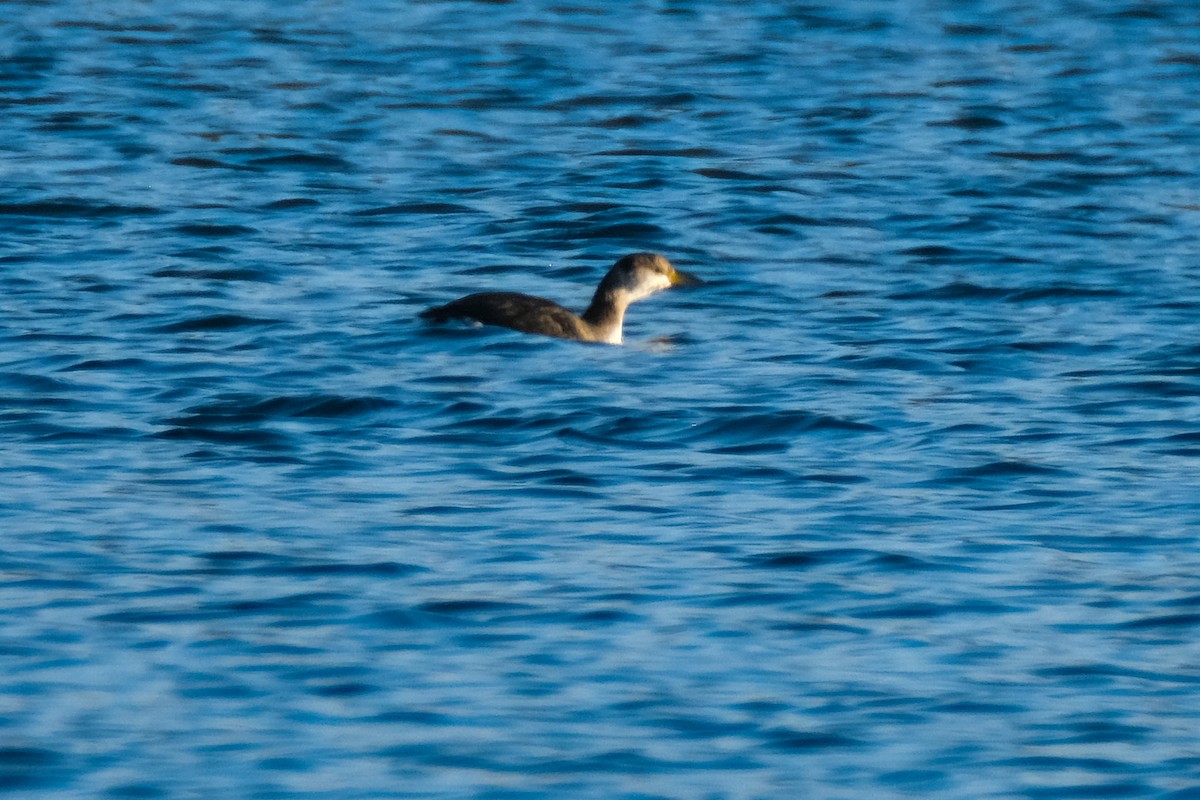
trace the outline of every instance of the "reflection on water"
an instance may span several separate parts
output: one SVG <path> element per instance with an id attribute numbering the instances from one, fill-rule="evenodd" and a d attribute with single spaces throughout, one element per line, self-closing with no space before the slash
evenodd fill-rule
<path id="1" fill-rule="evenodd" d="M 1200 18 L 1189 2 L 921 5 L 650 2 L 621 6 L 448 2 L 331 4 L 9 3 L 0 23 L 0 231 L 0 490 L 3 650 L 0 788 L 41 796 L 164 797 L 1193 797 L 1200 789 L 1197 688 L 1200 348 L 1196 343 Z M 578 311 L 618 255 L 655 249 L 709 283 L 641 302 L 626 320 L 624 348 L 597 348 L 494 329 L 432 329 L 415 318 L 424 307 L 487 287 L 549 296 Z"/>

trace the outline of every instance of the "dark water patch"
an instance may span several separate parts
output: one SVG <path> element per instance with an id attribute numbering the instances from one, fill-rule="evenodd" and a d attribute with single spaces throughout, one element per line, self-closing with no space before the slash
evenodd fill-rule
<path id="1" fill-rule="evenodd" d="M 246 574 L 264 576 L 303 576 L 316 577 L 339 576 L 381 578 L 402 578 L 424 570 L 418 565 L 388 561 L 351 563 L 305 560 L 274 554 L 252 551 L 214 551 L 198 556 L 210 564 L 197 571 L 207 574 Z"/>
<path id="2" fill-rule="evenodd" d="M 1007 512 L 1048 510 L 1062 507 L 1060 502 L 1042 500 L 1044 501 L 1027 501 L 1003 503 L 971 504 L 964 506 L 965 510 L 983 512 Z"/>
<path id="3" fill-rule="evenodd" d="M 51 398 L 44 396 L 60 394 L 68 394 L 78 387 L 73 384 L 63 380 L 35 374 L 16 372 L 1 372 L 0 377 L 0 385 L 7 388 L 39 395 L 43 401 L 50 402 Z"/>
<path id="4" fill-rule="evenodd" d="M 495 432 L 521 430 L 530 427 L 530 421 L 520 416 L 509 416 L 497 414 L 490 415 L 452 421 L 439 426 L 439 430 L 450 431 L 497 431 Z"/>
<path id="5" fill-rule="evenodd" d="M 1168 17 L 1164 10 L 1151 5 L 1137 5 L 1109 13 L 1105 16 L 1115 20 L 1158 20 L 1167 19 Z"/>
<path id="6" fill-rule="evenodd" d="M 1039 152 L 1017 151 L 994 151 L 989 154 L 997 158 L 1012 160 L 1034 162 L 1049 162 L 1068 161 L 1079 162 L 1088 158 L 1082 154 L 1071 152 Z"/>
<path id="7" fill-rule="evenodd" d="M 935 88 L 976 87 L 988 87 L 993 86 L 999 83 L 997 79 L 989 77 L 969 77 L 932 82 L 931 86 Z"/>
<path id="8" fill-rule="evenodd" d="M 458 128 L 445 128 L 434 131 L 437 136 L 460 137 L 478 140 L 496 142 L 505 141 L 485 132 Z"/>
<path id="9" fill-rule="evenodd" d="M 949 119 L 927 123 L 931 126 L 952 127 L 970 131 L 980 131 L 1005 127 L 1006 123 L 1002 120 L 995 116 L 980 114 L 965 114 Z"/>
<path id="10" fill-rule="evenodd" d="M 665 229 L 655 224 L 643 222 L 630 222 L 604 225 L 592 225 L 585 223 L 576 223 L 563 232 L 572 239 L 609 240 L 620 240 L 630 242 L 656 242 L 664 240 L 669 234 Z"/>
<path id="11" fill-rule="evenodd" d="M 11 583 L 22 588 L 40 591 L 57 590 L 80 591 L 95 591 L 101 589 L 101 582 L 83 579 L 61 578 L 44 578 L 12 579 Z M 0 650 L 3 654 L 14 655 L 37 655 L 40 651 L 35 648 L 26 649 L 21 647 L 7 647 Z M 9 569 L 14 569 L 10 564 Z"/>
<path id="12" fill-rule="evenodd" d="M 229 394 L 219 396 L 210 402 L 187 408 L 184 415 L 167 419 L 166 424 L 199 427 L 224 424 L 246 424 L 281 418 L 333 418 L 352 417 L 394 407 L 394 401 L 377 397 L 347 397 L 336 395 L 325 395 L 265 397 L 246 394 Z"/>
<path id="13" fill-rule="evenodd" d="M 46 443 L 61 442 L 84 442 L 88 441 L 103 442 L 112 442 L 130 439 L 141 434 L 136 430 L 131 428 L 119 426 L 101 426 L 95 427 L 68 429 L 59 428 L 51 429 L 46 429 L 35 437 L 37 441 Z"/>
<path id="14" fill-rule="evenodd" d="M 1127 629 L 1170 628 L 1181 628 L 1191 631 L 1200 626 L 1200 613 L 1195 614 L 1181 614 L 1145 617 L 1123 623 L 1120 626 Z"/>
<path id="15" fill-rule="evenodd" d="M 595 153 L 599 156 L 622 157 L 649 157 L 672 158 L 718 158 L 728 154 L 710 148 L 698 147 L 692 148 L 666 149 L 644 148 L 626 148 Z"/>
<path id="16" fill-rule="evenodd" d="M 177 232 L 186 236 L 192 236 L 204 238 L 222 238 L 242 236 L 257 233 L 254 229 L 246 226 L 234 224 L 208 224 L 189 223 L 175 226 Z"/>
<path id="17" fill-rule="evenodd" d="M 525 272 L 529 269 L 528 265 L 515 264 L 511 263 L 488 263 L 472 267 L 456 270 L 456 274 L 472 276 L 479 275 L 487 276 L 500 275 L 502 276 Z"/>
<path id="18" fill-rule="evenodd" d="M 646 98 L 638 96 L 609 94 L 603 95 L 579 95 L 542 104 L 541 109 L 549 111 L 570 111 L 582 108 L 607 108 L 622 105 L 643 106 Z"/>
<path id="19" fill-rule="evenodd" d="M 0 255 L 0 265 L 12 265 L 33 263 L 41 260 L 33 255 Z M 36 285 L 34 281 L 16 276 L 5 276 L 5 283 L 10 290 L 15 289 L 21 286 L 32 286 Z"/>
<path id="20" fill-rule="evenodd" d="M 871 559 L 871 563 L 884 569 L 908 572 L 910 571 L 955 570 L 961 571 L 963 567 L 947 563 L 936 562 L 905 554 L 893 553 L 876 553 Z"/>
<path id="21" fill-rule="evenodd" d="M 1142 746 L 1154 732 L 1153 728 L 1140 724 L 1134 724 L 1114 719 L 1091 718 L 1070 720 L 1059 722 L 1034 724 L 1031 729 L 1037 734 L 1032 743 L 1039 746 L 1053 747 L 1066 746 L 1112 744 L 1116 743 Z"/>
<path id="22" fill-rule="evenodd" d="M 190 247 L 174 251 L 170 255 L 176 258 L 188 260 L 195 260 L 211 262 L 219 262 L 236 255 L 237 251 L 227 245 L 210 245 L 201 247 Z"/>
<path id="23" fill-rule="evenodd" d="M 715 736 L 728 735 L 732 736 L 752 734 L 756 731 L 756 726 L 751 721 L 717 719 L 681 711 L 648 718 L 647 725 L 678 733 L 691 740 L 703 740 Z"/>
<path id="24" fill-rule="evenodd" d="M 935 713 L 993 715 L 1015 714 L 1027 712 L 1029 707 L 1018 704 L 1005 704 L 984 702 L 973 700 L 958 700 L 956 701 L 932 705 L 929 710 Z"/>
<path id="25" fill-rule="evenodd" d="M 715 454 L 734 455 L 746 455 L 780 453 L 785 452 L 791 447 L 787 444 L 767 442 L 724 446 L 705 449 L 704 452 Z"/>
<path id="26" fill-rule="evenodd" d="M 1131 396 L 1145 396 L 1149 398 L 1172 399 L 1184 399 L 1200 396 L 1200 382 L 1165 380 L 1111 380 L 1078 387 L 1077 391 L 1089 393 L 1119 394 Z"/>
<path id="27" fill-rule="evenodd" d="M 115 785 L 105 790 L 105 796 L 114 798 L 132 800 L 155 800 L 159 798 L 165 798 L 170 796 L 169 791 L 161 786 L 151 783 L 136 782 Z"/>
<path id="28" fill-rule="evenodd" d="M 536 206 L 527 209 L 528 215 L 540 217 L 557 217 L 565 213 L 588 215 L 597 214 L 608 212 L 630 213 L 621 203 L 590 201 L 576 201 L 558 205 Z"/>
<path id="29" fill-rule="evenodd" d="M 682 445 L 676 442 L 639 439 L 582 431 L 572 427 L 565 427 L 554 434 L 560 438 L 594 444 L 623 448 L 636 451 L 681 449 Z"/>
<path id="30" fill-rule="evenodd" d="M 280 324 L 282 320 L 249 317 L 233 314 L 215 314 L 199 318 L 186 320 L 156 327 L 151 330 L 156 333 L 182 333 L 219 332 L 249 328 L 267 327 Z"/>
<path id="31" fill-rule="evenodd" d="M 784 604 L 793 599 L 793 595 L 788 593 L 746 588 L 726 593 L 712 599 L 711 604 L 718 608 L 765 607 L 777 607 Z"/>
<path id="32" fill-rule="evenodd" d="M 938 260 L 955 258 L 961 255 L 962 251 L 953 247 L 942 245 L 924 245 L 902 250 L 901 254 L 928 260 Z"/>
<path id="33" fill-rule="evenodd" d="M 739 460 L 736 462 L 710 468 L 691 468 L 674 476 L 662 477 L 662 468 L 638 465 L 640 469 L 647 469 L 660 475 L 659 480 L 675 480 L 687 482 L 697 480 L 707 481 L 720 480 L 730 481 L 773 482 L 790 485 L 806 479 L 789 470 L 765 464 Z M 740 452 L 720 452 L 723 448 L 716 448 L 704 451 L 715 454 L 735 455 L 782 452 L 788 448 L 783 446 L 767 444 L 763 450 L 755 450 L 753 445 Z"/>
<path id="34" fill-rule="evenodd" d="M 741 181 L 751 181 L 755 182 L 771 180 L 768 176 L 741 171 L 723 168 L 701 168 L 692 170 L 693 173 L 707 178 L 722 180 Z"/>
<path id="35" fill-rule="evenodd" d="M 864 475 L 837 474 L 831 473 L 812 473 L 799 476 L 800 480 L 835 485 L 846 485 L 859 484 L 869 482 L 870 478 Z"/>
<path id="36" fill-rule="evenodd" d="M 591 488 L 580 488 L 571 485 L 549 484 L 533 482 L 522 487 L 522 492 L 532 498 L 551 499 L 556 500 L 593 501 L 603 498 L 602 494 Z M 509 490 L 496 490 L 494 494 L 501 496 L 509 495 Z"/>
<path id="37" fill-rule="evenodd" d="M 377 693 L 382 690 L 382 687 L 362 682 L 342 682 L 326 685 L 317 686 L 310 689 L 311 693 L 323 697 L 342 698 L 359 697 Z"/>
<path id="38" fill-rule="evenodd" d="M 868 356 L 850 355 L 837 359 L 852 365 L 857 369 L 872 370 L 895 370 L 928 374 L 936 374 L 942 370 L 936 361 L 928 359 L 921 359 L 909 356 Z M 873 429 L 869 426 L 863 429 Z"/>
<path id="39" fill-rule="evenodd" d="M 940 481 L 978 485 L 1010 478 L 1016 479 L 1028 477 L 1064 477 L 1071 474 L 1059 468 L 1024 461 L 1002 460 L 976 466 L 942 471 Z"/>
<path id="40" fill-rule="evenodd" d="M 1049 667 L 1034 670 L 1039 677 L 1076 679 L 1111 684 L 1113 678 L 1131 679 L 1165 685 L 1178 684 L 1189 685 L 1200 684 L 1200 675 L 1184 673 L 1169 673 L 1135 669 L 1108 664 L 1096 663 L 1088 663 Z"/>
<path id="41" fill-rule="evenodd" d="M 40 330 L 9 337 L 11 342 L 22 343 L 54 342 L 78 346 L 104 341 L 106 337 L 96 334 L 77 332 L 61 332 Z"/>
<path id="42" fill-rule="evenodd" d="M 0 216 L 17 216 L 57 218 L 98 219 L 144 216 L 153 216 L 163 212 L 159 209 L 148 206 L 135 206 L 109 203 L 78 198 L 63 198 L 59 199 L 16 203 L 0 203 Z"/>
<path id="43" fill-rule="evenodd" d="M 14 91 L 30 88 L 53 72 L 59 62 L 54 53 L 40 41 L 31 38 L 23 41 L 19 39 L 13 43 L 11 49 L 0 64 L 0 84 L 16 84 L 10 88 Z"/>
<path id="44" fill-rule="evenodd" d="M 297 197 L 271 201 L 261 207 L 266 210 L 289 210 L 310 208 L 314 208 L 321 205 L 319 201 L 315 199 L 302 197 Z"/>
<path id="45" fill-rule="evenodd" d="M 236 570 L 243 564 L 257 564 L 271 562 L 275 562 L 279 557 L 274 554 L 256 551 L 238 550 L 221 550 L 198 554 L 200 557 L 212 563 L 214 569 L 221 570 L 229 569 Z M 228 533 L 239 533 L 243 531 L 232 530 Z"/>
<path id="46" fill-rule="evenodd" d="M 216 81 L 209 82 L 189 82 L 180 84 L 178 88 L 183 91 L 226 96 L 233 96 L 237 94 L 237 89 L 230 84 Z M 132 39 L 129 43 L 135 44 L 140 43 Z"/>
<path id="47" fill-rule="evenodd" d="M 771 226 L 828 227 L 871 228 L 872 224 L 867 220 L 847 217 L 819 217 L 803 215 L 792 213 L 770 215 L 760 220 L 760 224 Z"/>
<path id="48" fill-rule="evenodd" d="M 174 267 L 157 270 L 150 274 L 154 278 L 181 278 L 195 280 L 230 282 L 242 281 L 255 282 L 271 282 L 275 279 L 265 271 L 248 268 L 208 269 Z"/>
<path id="49" fill-rule="evenodd" d="M 645 617 L 626 609 L 604 608 L 578 612 L 573 617 L 575 622 L 585 625 L 605 625 L 627 623 L 635 623 L 643 621 Z"/>
<path id="50" fill-rule="evenodd" d="M 652 191 L 656 189 L 666 188 L 670 183 L 665 177 L 651 177 L 642 179 L 630 180 L 614 180 L 606 182 L 605 186 L 610 189 L 633 191 Z"/>
<path id="51" fill-rule="evenodd" d="M 109 282 L 98 276 L 83 275 L 72 278 L 78 285 L 80 291 L 98 294 L 106 294 L 118 291 L 126 287 L 119 284 Z M 110 258 L 119 258 L 124 254 L 120 252 L 104 253 L 99 252 L 92 254 L 87 254 L 83 257 Z"/>
<path id="52" fill-rule="evenodd" d="M 25 746 L 2 746 L 0 750 L 0 790 L 8 791 L 42 789 L 52 788 L 68 780 L 66 757 L 60 752 L 46 748 Z"/>
<path id="53" fill-rule="evenodd" d="M 1065 800 L 1087 800 L 1091 798 L 1153 797 L 1159 795 L 1152 787 L 1142 783 L 1126 782 L 1098 783 L 1082 782 L 1066 786 L 1044 787 L 1032 787 L 1025 790 L 1030 798 L 1049 798 Z"/>
<path id="54" fill-rule="evenodd" d="M 751 567 L 770 569 L 803 569 L 835 563 L 843 563 L 851 561 L 862 561 L 878 555 L 874 551 L 851 548 L 829 549 L 805 551 L 787 551 L 771 553 L 764 553 L 746 557 L 744 561 Z"/>
<path id="55" fill-rule="evenodd" d="M 102 614 L 92 617 L 92 621 L 107 623 L 134 625 L 155 625 L 164 624 L 168 625 L 213 620 L 224 616 L 219 612 L 213 610 L 189 609 L 185 610 L 173 609 L 139 609 L 137 610 L 126 610 Z"/>
<path id="56" fill-rule="evenodd" d="M 979 24 L 948 24 L 943 27 L 943 31 L 949 36 L 962 37 L 977 37 L 992 36 L 1000 34 L 1003 29 L 992 26 Z"/>
<path id="57" fill-rule="evenodd" d="M 181 697 L 199 701 L 240 701 L 253 700 L 267 696 L 267 691 L 250 686 L 244 682 L 232 680 L 224 676 L 193 674 L 188 675 L 189 683 L 178 690 Z"/>
<path id="58" fill-rule="evenodd" d="M 429 615 L 420 613 L 408 608 L 390 607 L 376 610 L 359 618 L 358 621 L 369 629 L 398 630 L 412 630 L 428 626 L 436 627 L 438 621 L 429 622 Z"/>
<path id="59" fill-rule="evenodd" d="M 1097 772 L 1106 772 L 1129 769 L 1130 764 L 1112 759 L 1081 756 L 1066 756 L 1030 755 L 1011 759 L 1004 759 L 997 762 L 997 766 L 1017 766 L 1034 770 L 1060 772 L 1073 769 Z"/>
<path id="60" fill-rule="evenodd" d="M 1200 455 L 1200 434 L 1182 434 L 1162 439 L 1158 442 L 1169 446 L 1159 447 L 1158 452 L 1165 456 L 1180 456 L 1193 458 Z"/>
<path id="61" fill-rule="evenodd" d="M 153 433 L 152 438 L 177 441 L 190 441 L 217 444 L 244 445 L 271 451 L 284 451 L 293 449 L 294 443 L 288 436 L 275 432 L 257 429 L 227 430 L 196 426 L 177 426 Z M 207 451 L 199 451 L 193 455 L 200 457 L 219 457 L 219 454 Z"/>
<path id="62" fill-rule="evenodd" d="M 356 168 L 349 162 L 340 156 L 316 153 L 294 152 L 251 159 L 248 163 L 253 167 L 268 169 L 289 169 L 319 172 L 329 171 L 334 172 L 349 172 Z"/>
<path id="63" fill-rule="evenodd" d="M 658 120 L 649 116 L 638 114 L 624 114 L 590 121 L 588 124 L 596 128 L 619 130 L 641 128 L 655 124 Z"/>
<path id="64" fill-rule="evenodd" d="M 1188 53 L 1169 56 L 1159 59 L 1159 63 L 1171 65 L 1183 65 L 1191 67 L 1200 67 L 1200 53 Z"/>
<path id="65" fill-rule="evenodd" d="M 874 116 L 878 112 L 865 106 L 823 105 L 804 110 L 801 116 L 808 121 L 853 122 L 862 122 Z"/>
<path id="66" fill-rule="evenodd" d="M 1167 792 L 1161 795 L 1161 800 L 1200 800 L 1200 783 L 1198 785 L 1177 790 Z M 1177 769 L 1181 772 L 1195 771 L 1196 763 L 1194 759 L 1186 759 L 1184 763 L 1178 764 Z"/>
<path id="67" fill-rule="evenodd" d="M 644 752 L 630 749 L 606 750 L 575 759 L 557 759 L 518 766 L 514 765 L 515 770 L 532 774 L 566 775 L 591 774 L 603 774 L 633 776 L 649 776 L 667 774 L 683 769 L 743 769 L 749 766 L 741 759 L 729 759 L 725 758 L 695 761 L 678 761 L 667 758 L 658 758 Z M 630 795 L 630 800 L 658 800 L 662 795 L 638 792 Z"/>
<path id="68" fill-rule="evenodd" d="M 61 95 L 49 95 L 45 96 L 11 97 L 0 96 L 0 109 L 11 107 L 17 108 L 22 107 L 45 106 L 53 106 L 63 104 L 67 100 Z M 5 81 L 3 73 L 0 73 L 0 85 Z"/>
<path id="69" fill-rule="evenodd" d="M 784 631 L 796 633 L 820 633 L 824 632 L 848 634 L 856 636 L 863 636 L 871 634 L 871 629 L 866 627 L 852 625 L 842 622 L 814 619 L 774 623 L 769 626 L 772 630 Z"/>
<path id="70" fill-rule="evenodd" d="M 530 609 L 528 605 L 524 604 L 481 599 L 459 599 L 456 600 L 430 601 L 417 606 L 417 610 L 424 613 L 459 618 L 492 617 Z"/>
<path id="71" fill-rule="evenodd" d="M 1128 408 L 1157 408 L 1168 409 L 1187 408 L 1200 393 L 1200 386 L 1186 381 L 1162 380 L 1111 380 L 1079 387 L 1075 390 L 1088 395 L 1110 395 L 1116 397 L 1107 401 L 1074 404 L 1072 408 L 1081 414 L 1096 415 L 1110 414 Z M 1122 439 L 1109 441 L 1113 445 L 1122 445 Z"/>
<path id="72" fill-rule="evenodd" d="M 1020 341 L 1006 343 L 1007 347 L 1017 350 L 1035 353 L 1052 353 L 1081 356 L 1110 352 L 1116 350 L 1117 346 L 1109 343 L 1099 344 L 1088 344 L 1070 341 Z"/>
<path id="73" fill-rule="evenodd" d="M 295 417 L 308 417 L 329 418 L 354 416 L 394 407 L 396 403 L 388 399 L 370 396 L 360 397 L 351 397 L 322 395 L 308 398 L 293 398 L 290 403 L 284 403 L 292 407 L 288 414 Z"/>
<path id="74" fill-rule="evenodd" d="M 220 169 L 233 170 L 260 171 L 250 167 L 224 162 L 214 159 L 203 157 L 181 157 L 171 161 L 173 165 L 205 169 Z"/>
<path id="75" fill-rule="evenodd" d="M 946 788 L 948 784 L 949 774 L 943 771 L 934 769 L 905 769 L 882 773 L 879 777 L 879 782 L 885 786 L 898 788 L 904 792 L 914 794 Z"/>
<path id="76" fill-rule="evenodd" d="M 602 487 L 607 482 L 589 475 L 584 474 L 574 470 L 563 468 L 555 468 L 520 472 L 509 477 L 514 480 L 536 482 L 554 486 Z"/>
<path id="77" fill-rule="evenodd" d="M 440 202 L 414 202 L 374 208 L 352 212 L 354 216 L 372 217 L 377 216 L 412 215 L 447 215 L 476 213 L 474 209 L 464 205 Z"/>
<path id="78" fill-rule="evenodd" d="M 775 437 L 790 437 L 813 432 L 837 432 L 858 433 L 879 431 L 875 426 L 841 418 L 802 411 L 761 411 L 751 408 L 737 407 L 717 409 L 712 421 L 693 426 L 688 438 L 694 441 L 706 441 L 712 439 L 724 439 L 735 442 Z"/>
<path id="79" fill-rule="evenodd" d="M 369 718 L 370 721 L 388 724 L 435 726 L 447 725 L 453 721 L 453 717 L 445 713 L 424 709 L 407 708 L 403 709 L 395 709 L 381 712 Z"/>
<path id="80" fill-rule="evenodd" d="M 772 728 L 762 732 L 761 736 L 768 745 L 776 749 L 791 752 L 806 752 L 859 747 L 865 744 L 856 738 L 830 731 L 803 731 L 790 728 Z"/>
<path id="81" fill-rule="evenodd" d="M 213 612 L 222 614 L 247 615 L 266 614 L 288 616 L 308 616 L 314 612 L 325 612 L 340 609 L 340 601 L 346 600 L 346 595 L 334 592 L 303 592 L 299 593 L 266 598 L 230 601 L 213 604 L 211 608 Z"/>
<path id="82" fill-rule="evenodd" d="M 593 753 L 590 748 L 577 758 L 527 758 L 504 760 L 495 758 L 464 744 L 433 749 L 423 744 L 408 744 L 388 747 L 377 753 L 381 757 L 398 761 L 406 765 L 416 763 L 442 768 L 481 770 L 498 775 L 508 774 L 545 776 L 552 775 L 576 776 L 580 775 L 647 776 L 662 774 L 682 765 L 673 765 L 670 761 L 654 758 L 640 751 L 628 750 L 602 750 Z M 649 800 L 655 796 L 639 792 L 630 795 L 631 800 Z M 484 796 L 501 798 L 520 796 L 490 793 Z M 694 765 L 702 769 L 704 764 Z"/>
<path id="83" fill-rule="evenodd" d="M 969 602 L 955 603 L 932 603 L 928 602 L 892 603 L 885 605 L 864 607 L 845 612 L 850 616 L 861 619 L 933 619 L 950 615 L 1001 615 L 1013 613 L 1019 609 L 1010 606 L 985 600 L 974 600 Z"/>
<path id="84" fill-rule="evenodd" d="M 39 133 L 100 136 L 111 134 L 117 129 L 120 117 L 117 113 L 94 112 L 79 112 L 62 111 L 45 115 L 35 128 Z"/>
<path id="85" fill-rule="evenodd" d="M 638 465 L 639 469 L 661 476 L 676 473 L 685 473 L 691 466 L 689 463 L 669 461 L 667 462 L 643 462 Z"/>
<path id="86" fill-rule="evenodd" d="M 1014 290 L 1006 288 L 983 286 L 973 283 L 956 281 L 935 288 L 913 291 L 901 292 L 888 297 L 893 300 L 921 300 L 944 301 L 980 300 L 993 300 L 1005 298 L 1012 294 Z"/>

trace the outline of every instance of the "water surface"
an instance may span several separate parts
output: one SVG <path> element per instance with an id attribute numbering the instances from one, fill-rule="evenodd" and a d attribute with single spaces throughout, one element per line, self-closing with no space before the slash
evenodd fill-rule
<path id="1" fill-rule="evenodd" d="M 0 631 L 0 788 L 31 797 L 552 798 L 1200 797 L 1200 324 L 1200 14 L 1190 2 L 742 3 L 683 0 L 621 4 L 132 2 L 90 4 L 10 1 L 0 22 Z M 484 287 L 533 292 L 579 308 L 617 256 L 659 250 L 709 284 L 653 297 L 632 308 L 620 349 L 418 322 L 420 309 Z"/>

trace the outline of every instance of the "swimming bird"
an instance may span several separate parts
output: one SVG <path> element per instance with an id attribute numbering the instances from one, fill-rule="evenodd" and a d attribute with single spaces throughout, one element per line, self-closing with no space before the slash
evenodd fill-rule
<path id="1" fill-rule="evenodd" d="M 452 319 L 469 319 L 483 324 L 501 326 L 524 332 L 583 342 L 621 344 L 624 314 L 629 305 L 654 293 L 671 287 L 703 283 L 698 278 L 673 267 L 665 257 L 657 253 L 641 252 L 627 255 L 618 260 L 601 281 L 587 309 L 579 316 L 551 300 L 519 293 L 499 291 L 476 293 L 424 311 L 419 316 L 430 321 L 441 322 Z"/>

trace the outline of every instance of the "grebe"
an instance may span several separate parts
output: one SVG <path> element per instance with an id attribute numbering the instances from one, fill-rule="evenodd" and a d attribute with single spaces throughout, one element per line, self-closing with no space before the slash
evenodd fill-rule
<path id="1" fill-rule="evenodd" d="M 674 268 L 664 256 L 655 253 L 641 252 L 624 256 L 618 260 L 601 281 L 586 311 L 581 316 L 548 299 L 512 292 L 486 292 L 473 294 L 420 313 L 421 318 L 437 322 L 453 319 L 470 319 L 482 324 L 501 326 L 524 332 L 584 342 L 621 344 L 624 315 L 628 305 L 667 288 L 703 283 L 698 278 Z"/>

